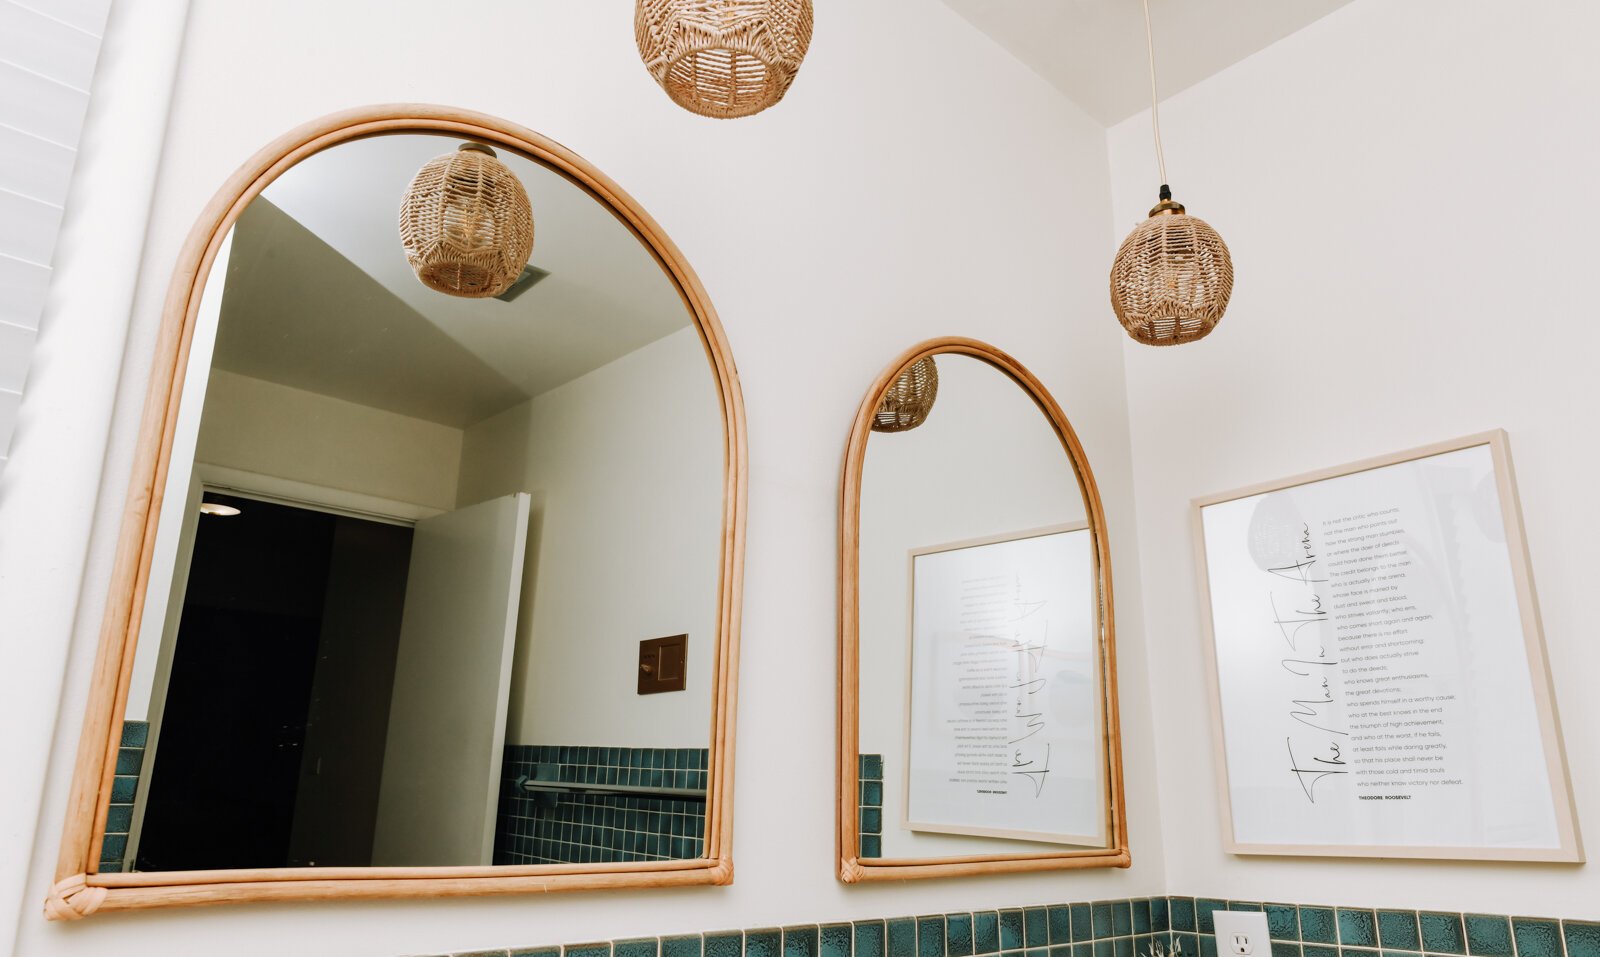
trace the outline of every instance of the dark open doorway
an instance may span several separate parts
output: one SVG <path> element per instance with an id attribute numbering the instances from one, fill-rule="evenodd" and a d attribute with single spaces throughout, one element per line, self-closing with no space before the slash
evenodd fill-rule
<path id="1" fill-rule="evenodd" d="M 205 501 L 239 509 L 235 516 L 202 515 L 198 527 L 134 866 L 136 870 L 369 865 L 412 535 L 411 527 L 209 492 Z"/>

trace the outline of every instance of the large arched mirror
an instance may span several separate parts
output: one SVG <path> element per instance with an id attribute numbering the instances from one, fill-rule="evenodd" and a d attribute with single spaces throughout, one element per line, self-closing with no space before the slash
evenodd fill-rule
<path id="1" fill-rule="evenodd" d="M 1009 355 L 972 339 L 942 339 L 920 344 L 891 364 L 872 385 L 858 413 L 847 449 L 841 509 L 840 763 L 839 818 L 841 878 L 847 882 L 1129 864 L 1121 784 L 1109 565 L 1103 513 L 1088 462 L 1066 418 L 1044 387 Z"/>
<path id="2" fill-rule="evenodd" d="M 50 915 L 70 919 L 98 910 L 232 900 L 544 891 L 569 887 L 724 883 L 732 873 L 729 793 L 744 494 L 741 398 L 728 347 L 704 291 L 675 247 L 631 199 L 577 155 L 533 133 L 489 117 L 429 108 L 370 109 L 321 120 L 264 149 L 222 190 L 190 237 L 169 300 Z"/>

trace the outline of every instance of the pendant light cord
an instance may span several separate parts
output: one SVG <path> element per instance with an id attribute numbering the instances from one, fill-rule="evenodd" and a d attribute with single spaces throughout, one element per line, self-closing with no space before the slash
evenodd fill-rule
<path id="1" fill-rule="evenodd" d="M 1145 22 L 1152 105 L 1152 126 L 1161 184 L 1161 199 L 1170 199 L 1170 189 L 1168 185 L 1160 128 L 1155 57 L 1148 0 L 1143 0 L 1143 9 Z"/>

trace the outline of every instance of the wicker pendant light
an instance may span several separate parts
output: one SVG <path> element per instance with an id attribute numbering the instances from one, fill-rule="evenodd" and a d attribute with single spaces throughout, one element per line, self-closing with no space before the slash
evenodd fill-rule
<path id="1" fill-rule="evenodd" d="M 674 101 L 691 112 L 714 118 L 734 118 L 753 115 L 779 102 L 792 83 L 806 53 L 811 37 L 813 21 L 812 0 L 637 0 L 635 24 L 637 45 L 648 71 Z"/>
<path id="2" fill-rule="evenodd" d="M 1187 214 L 1184 206 L 1173 201 L 1167 179 L 1160 134 L 1153 41 L 1151 34 L 1148 0 L 1143 0 L 1151 80 L 1153 132 L 1161 178 L 1159 201 L 1147 218 L 1125 239 L 1118 251 L 1110 275 L 1110 295 L 1116 316 L 1132 339 L 1148 345 L 1174 345 L 1198 340 L 1211 332 L 1225 312 L 1233 287 L 1233 270 L 1229 250 L 1218 233 L 1204 221 Z"/>
<path id="3" fill-rule="evenodd" d="M 533 251 L 534 225 L 528 195 L 517 176 L 497 159 L 493 150 L 478 143 L 464 143 L 457 151 L 434 158 L 421 168 L 406 191 L 400 208 L 399 228 L 408 261 L 422 284 L 445 294 L 468 298 L 485 298 L 500 295 L 517 280 Z"/>
<path id="4" fill-rule="evenodd" d="M 926 356 L 908 367 L 886 391 L 881 400 L 871 427 L 873 431 L 890 433 L 908 431 L 921 425 L 926 421 L 936 398 L 938 387 L 938 375 L 933 356 Z"/>

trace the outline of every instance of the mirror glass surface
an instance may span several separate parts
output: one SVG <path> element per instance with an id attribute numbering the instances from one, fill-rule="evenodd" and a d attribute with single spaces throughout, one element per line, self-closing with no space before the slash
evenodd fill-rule
<path id="1" fill-rule="evenodd" d="M 860 479 L 858 678 L 859 856 L 864 865 L 881 860 L 1052 855 L 1108 846 L 1111 839 L 1099 585 L 1089 512 L 1070 458 L 1047 416 L 1007 373 L 970 354 L 936 354 L 937 395 L 924 423 L 906 431 L 870 433 Z"/>
<path id="2" fill-rule="evenodd" d="M 396 224 L 402 197 L 420 167 L 460 144 L 447 136 L 412 133 L 348 141 L 307 158 L 273 182 L 241 214 L 210 273 L 195 322 L 142 611 L 99 870 L 103 872 L 330 866 L 510 865 L 681 859 L 703 857 L 723 538 L 725 427 L 717 379 L 693 315 L 650 249 L 587 190 L 533 160 L 500 148 L 499 158 L 526 188 L 535 224 L 531 282 L 512 298 L 458 299 L 422 285 L 409 267 Z"/>

